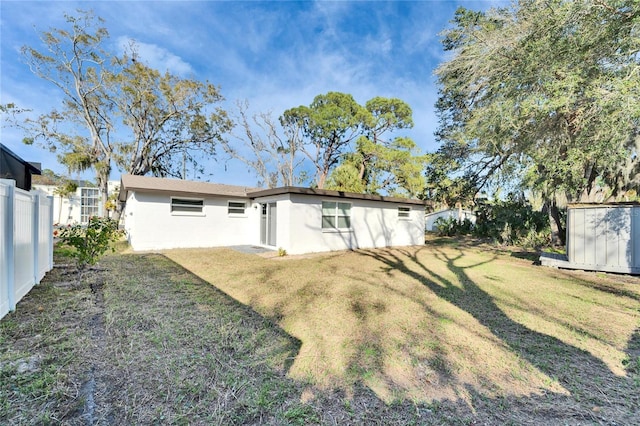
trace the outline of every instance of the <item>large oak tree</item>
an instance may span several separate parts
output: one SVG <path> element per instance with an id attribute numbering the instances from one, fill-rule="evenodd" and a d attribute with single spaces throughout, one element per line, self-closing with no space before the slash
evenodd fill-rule
<path id="1" fill-rule="evenodd" d="M 28 118 L 22 125 L 26 132 L 25 143 L 37 142 L 59 153 L 59 160 L 71 170 L 95 170 L 98 185 L 102 192 L 102 207 L 107 207 L 107 183 L 114 164 L 122 171 L 130 174 L 183 177 L 185 160 L 195 165 L 205 157 L 213 155 L 222 135 L 230 126 L 230 120 L 218 105 L 223 99 L 218 88 L 210 83 L 179 77 L 168 72 L 162 73 L 146 65 L 137 57 L 133 43 L 128 52 L 120 54 L 107 49 L 109 34 L 102 21 L 90 12 L 79 11 L 77 16 L 66 15 L 67 28 L 55 28 L 41 33 L 42 46 L 26 46 L 22 48 L 23 57 L 33 73 L 51 83 L 60 90 L 63 100 L 61 105 L 37 117 Z"/>
<path id="2" fill-rule="evenodd" d="M 443 46 L 453 56 L 438 68 L 440 126 L 437 135 L 442 144 L 438 154 L 446 158 L 477 187 L 481 188 L 500 179 L 517 182 L 544 195 L 559 236 L 563 237 L 555 201 L 558 194 L 571 201 L 588 201 L 620 198 L 636 191 L 640 182 L 640 9 L 634 0 L 519 0 L 508 8 L 477 12 L 462 8 L 457 11 L 451 27 L 443 33 Z"/>

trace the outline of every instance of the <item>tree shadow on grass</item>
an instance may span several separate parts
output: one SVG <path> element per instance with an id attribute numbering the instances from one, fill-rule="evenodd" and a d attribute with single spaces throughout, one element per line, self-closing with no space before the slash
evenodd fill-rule
<path id="1" fill-rule="evenodd" d="M 573 273 L 578 272 L 576 271 L 558 270 L 558 274 L 574 281 L 579 285 L 616 296 L 625 297 L 640 302 L 640 277 L 623 274 L 598 272 L 580 271 L 585 275 L 581 275 L 579 280 L 575 280 Z M 614 285 L 611 283 L 603 282 L 603 279 L 597 280 L 598 274 L 603 275 L 610 280 L 618 279 L 631 285 L 638 285 L 638 291 L 633 291 L 626 288 L 622 288 L 618 285 Z"/>
<path id="2" fill-rule="evenodd" d="M 288 333 L 284 330 L 271 318 L 267 318 L 259 314 L 249 306 L 242 304 L 213 285 L 198 277 L 178 264 L 164 256 L 161 256 L 171 263 L 171 267 L 179 270 L 181 274 L 185 274 L 189 276 L 189 286 L 185 286 L 185 291 L 197 291 L 204 300 L 215 300 L 215 304 L 219 305 L 225 305 L 228 309 L 233 310 L 235 315 L 241 317 L 243 325 L 250 327 L 256 331 L 263 329 L 267 329 L 274 334 L 273 338 L 278 340 L 278 344 L 272 348 L 281 354 L 280 357 L 284 357 L 283 372 L 286 375 L 298 354 L 301 346 L 301 341 Z M 266 355 L 276 355 L 267 353 Z"/>
<path id="3" fill-rule="evenodd" d="M 165 256 L 158 254 L 123 254 L 104 260 L 111 272 L 105 296 L 109 326 L 109 342 L 104 368 L 100 376 L 105 383 L 104 406 L 112 408 L 113 423 L 126 424 L 182 423 L 209 424 L 235 424 L 282 423 L 286 417 L 284 407 L 304 408 L 300 403 L 300 384 L 285 376 L 299 352 L 301 342 L 288 334 L 277 325 L 190 272 Z"/>
<path id="4" fill-rule="evenodd" d="M 639 390 L 624 378 L 615 377 L 599 359 L 559 340 L 534 331 L 512 320 L 500 309 L 492 298 L 470 279 L 468 269 L 479 265 L 459 266 L 459 261 L 463 259 L 463 252 L 453 255 L 444 247 L 434 253 L 461 282 L 461 286 L 436 271 L 420 258 L 420 250 L 363 250 L 357 252 L 381 262 L 389 273 L 398 271 L 421 283 L 439 297 L 471 315 L 508 346 L 511 350 L 549 376 L 556 379 L 571 392 L 570 396 L 548 392 L 528 397 L 515 396 L 487 397 L 483 390 L 468 386 L 466 390 L 471 397 L 471 407 L 458 400 L 438 400 L 430 404 L 415 404 L 404 397 L 386 403 L 359 379 L 380 371 L 384 347 L 374 329 L 368 329 L 355 341 L 356 353 L 350 361 L 350 373 L 356 381 L 351 394 L 346 394 L 344 389 L 317 391 L 312 402 L 323 424 L 405 424 L 413 421 L 419 424 L 437 424 L 475 421 L 491 424 L 515 419 L 515 423 L 553 424 L 579 421 L 601 422 L 614 417 L 618 423 L 629 424 L 638 408 L 637 400 L 629 397 Z M 278 311 L 283 305 L 276 305 L 275 311 L 269 314 L 261 313 L 221 292 L 241 317 L 265 319 L 277 328 Z M 364 323 L 369 315 L 375 317 L 385 304 L 359 303 L 355 300 L 349 307 L 353 314 Z M 453 380 L 446 365 L 446 353 L 440 356 L 441 364 L 432 365 L 442 380 Z M 271 278 L 272 270 L 253 271 L 262 280 Z M 412 294 L 404 294 L 390 282 L 389 290 L 409 299 Z M 360 274 L 353 277 L 369 284 L 386 285 L 383 283 L 370 283 L 367 277 Z M 393 377 L 388 377 L 389 384 L 393 386 Z M 422 308 L 429 311 L 430 307 L 425 303 Z M 296 380 L 297 386 L 306 386 Z M 492 262 L 495 258 L 482 263 Z M 307 302 L 312 305 L 313 299 Z"/>
<path id="5" fill-rule="evenodd" d="M 634 378 L 616 376 L 600 359 L 555 337 L 535 331 L 509 318 L 483 289 L 469 277 L 467 270 L 492 261 L 496 257 L 474 265 L 458 266 L 464 255 L 463 251 L 444 250 L 434 248 L 436 258 L 446 264 L 448 270 L 456 276 L 460 284 L 456 284 L 430 268 L 418 255 L 424 248 L 416 250 L 365 250 L 361 253 L 385 264 L 389 271 L 399 271 L 420 282 L 436 295 L 471 315 L 503 342 L 514 352 L 544 373 L 559 382 L 571 395 L 565 396 L 560 394 L 528 398 L 510 398 L 512 406 L 545 403 L 559 404 L 567 406 L 567 413 L 573 418 L 597 422 L 608 420 L 607 415 L 629 420 L 639 411 L 638 397 L 633 397 L 640 388 L 638 376 Z M 635 360 L 633 353 L 640 351 L 637 331 L 629 342 L 627 353 Z M 484 400 L 477 390 L 468 389 L 477 404 Z M 552 410 L 557 411 L 558 405 Z"/>

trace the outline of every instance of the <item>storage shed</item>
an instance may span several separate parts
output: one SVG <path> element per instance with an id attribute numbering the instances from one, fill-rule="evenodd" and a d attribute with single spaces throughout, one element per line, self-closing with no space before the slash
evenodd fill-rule
<path id="1" fill-rule="evenodd" d="M 566 268 L 634 274 L 640 274 L 640 203 L 577 203 L 568 205 L 567 214 L 567 221 L 566 258 L 562 259 L 556 256 L 554 260 L 550 260 L 551 256 L 541 256 L 541 264 L 549 266 L 554 266 Z"/>

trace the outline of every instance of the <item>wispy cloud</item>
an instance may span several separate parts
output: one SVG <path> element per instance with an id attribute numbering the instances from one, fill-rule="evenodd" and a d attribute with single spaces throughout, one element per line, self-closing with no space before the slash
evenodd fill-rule
<path id="1" fill-rule="evenodd" d="M 93 9 L 96 15 L 104 18 L 115 50 L 121 51 L 130 39 L 137 41 L 139 58 L 152 67 L 185 77 L 206 80 L 220 86 L 226 99 L 225 108 L 232 109 L 236 100 L 247 99 L 255 112 L 272 112 L 276 117 L 289 108 L 309 104 L 316 95 L 334 91 L 349 93 L 361 104 L 376 96 L 397 97 L 407 102 L 414 111 L 415 128 L 406 132 L 426 151 L 436 149 L 433 132 L 437 126 L 434 105 L 438 95 L 432 71 L 444 57 L 438 35 L 447 25 L 458 5 L 484 10 L 497 3 L 477 1 L 462 3 L 452 1 L 384 2 L 336 1 L 268 2 L 164 1 L 123 1 L 119 2 L 71 1 L 52 2 L 40 1 L 1 1 L 1 73 L 2 102 L 12 101 L 22 106 L 44 111 L 60 105 L 60 98 L 52 85 L 34 77 L 19 59 L 19 46 L 39 44 L 34 26 L 39 30 L 65 26 L 63 12 L 74 14 L 77 9 Z M 228 183 L 254 184 L 242 166 L 238 173 L 230 164 L 225 172 L 221 162 L 210 166 L 215 178 L 229 177 Z"/>
<path id="2" fill-rule="evenodd" d="M 117 40 L 117 44 L 121 53 L 133 48 L 138 56 L 138 59 L 150 67 L 163 72 L 167 71 L 180 76 L 186 76 L 193 73 L 193 68 L 180 57 L 157 45 L 134 40 L 134 39 L 124 36 L 120 36 Z"/>

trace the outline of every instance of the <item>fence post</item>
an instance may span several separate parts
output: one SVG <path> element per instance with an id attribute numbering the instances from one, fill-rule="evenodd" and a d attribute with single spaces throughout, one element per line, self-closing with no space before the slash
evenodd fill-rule
<path id="1" fill-rule="evenodd" d="M 14 225 L 15 197 L 15 180 L 0 179 L 0 181 L 6 185 L 8 196 L 8 203 L 5 214 L 5 223 L 1 224 L 4 231 L 2 236 L 3 240 L 3 244 L 6 250 L 6 265 L 5 278 L 7 283 L 8 297 L 8 305 L 10 311 L 16 310 L 15 289 L 15 255 L 14 234 L 15 230 Z"/>
<path id="2" fill-rule="evenodd" d="M 33 205 L 34 205 L 33 209 L 32 220 L 33 231 L 32 246 L 34 263 L 33 266 L 33 280 L 35 286 L 39 283 L 38 274 L 39 276 L 39 243 L 40 235 L 39 237 L 40 229 L 39 225 L 41 220 L 40 215 L 40 195 L 38 192 L 34 192 L 31 197 Z"/>
<path id="3" fill-rule="evenodd" d="M 48 253 L 48 257 L 49 263 L 48 270 L 51 270 L 53 267 L 53 256 L 54 238 L 53 231 L 54 209 L 54 196 L 46 196 L 50 201 L 49 209 L 50 211 L 49 220 L 50 224 L 49 231 L 49 237 L 48 244 L 49 248 Z"/>

